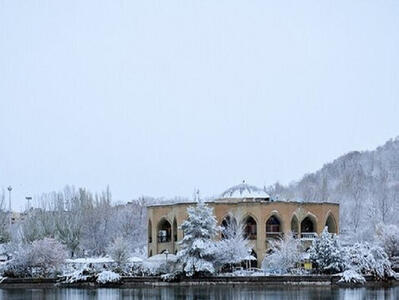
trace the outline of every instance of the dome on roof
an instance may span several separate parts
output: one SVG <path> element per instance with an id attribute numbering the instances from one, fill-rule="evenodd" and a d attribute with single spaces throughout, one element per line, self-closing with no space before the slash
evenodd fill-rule
<path id="1" fill-rule="evenodd" d="M 225 191 L 221 194 L 221 198 L 270 198 L 270 196 L 262 189 L 258 187 L 247 184 L 244 179 L 242 183 L 231 187 Z"/>

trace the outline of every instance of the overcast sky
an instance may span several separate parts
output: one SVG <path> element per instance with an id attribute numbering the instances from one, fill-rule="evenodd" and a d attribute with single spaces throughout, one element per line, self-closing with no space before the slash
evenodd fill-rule
<path id="1" fill-rule="evenodd" d="M 14 208 L 24 207 L 25 196 L 61 189 L 67 184 L 87 187 L 93 191 L 99 191 L 109 184 L 115 201 L 126 201 L 141 195 L 173 197 L 177 195 L 190 197 L 197 186 L 203 195 L 215 195 L 245 179 L 251 184 L 262 186 L 277 182 L 288 183 L 320 168 L 326 163 L 349 151 L 373 149 L 399 133 L 399 1 L 391 1 L 70 1 L 0 1 L 0 189 L 12 184 Z"/>

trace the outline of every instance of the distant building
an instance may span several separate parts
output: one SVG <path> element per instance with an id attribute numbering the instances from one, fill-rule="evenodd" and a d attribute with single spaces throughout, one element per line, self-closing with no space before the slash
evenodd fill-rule
<path id="1" fill-rule="evenodd" d="M 292 230 L 295 237 L 301 239 L 305 246 L 309 246 L 312 240 L 320 234 L 326 225 L 329 232 L 337 234 L 339 226 L 339 205 L 335 203 L 296 202 L 292 201 L 272 201 L 269 195 L 263 190 L 243 182 L 226 190 L 219 198 L 207 203 L 213 210 L 219 226 L 227 226 L 231 222 L 245 222 L 245 233 L 252 246 L 252 255 L 257 258 L 253 265 L 259 267 L 268 249 L 270 241 L 281 237 Z M 196 204 L 195 202 L 147 206 L 148 242 L 148 257 L 166 251 L 170 253 L 176 253 L 179 248 L 178 241 L 183 238 L 183 232 L 178 228 L 187 217 L 187 208 Z M 240 220 L 234 220 L 239 216 Z"/>
<path id="2" fill-rule="evenodd" d="M 17 212 L 13 211 L 12 213 L 11 211 L 11 224 L 18 224 L 24 221 L 26 217 L 26 213 Z"/>

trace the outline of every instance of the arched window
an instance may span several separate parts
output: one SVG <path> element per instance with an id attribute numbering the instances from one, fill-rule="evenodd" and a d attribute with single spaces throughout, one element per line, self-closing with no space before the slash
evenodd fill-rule
<path id="1" fill-rule="evenodd" d="M 306 239 L 312 239 L 316 237 L 317 235 L 315 231 L 316 231 L 315 221 L 309 216 L 308 216 L 302 220 L 301 225 L 301 238 Z"/>
<path id="2" fill-rule="evenodd" d="M 281 229 L 281 225 L 280 221 L 277 217 L 273 215 L 267 220 L 266 225 L 266 238 L 280 238 L 282 235 Z"/>
<path id="3" fill-rule="evenodd" d="M 173 239 L 175 243 L 177 240 L 177 226 L 176 217 L 173 222 Z"/>
<path id="4" fill-rule="evenodd" d="M 148 243 L 152 243 L 152 223 L 150 219 L 148 222 Z"/>
<path id="5" fill-rule="evenodd" d="M 337 227 L 336 224 L 334 217 L 330 214 L 327 219 L 326 222 L 325 226 L 328 228 L 328 232 L 331 233 L 335 233 L 336 235 L 337 231 Z"/>
<path id="6" fill-rule="evenodd" d="M 163 219 L 159 222 L 158 227 L 158 241 L 159 243 L 163 243 L 170 242 L 171 240 L 171 226 L 169 222 L 165 219 Z"/>
<path id="7" fill-rule="evenodd" d="M 244 236 L 244 237 L 250 240 L 256 240 L 257 238 L 257 225 L 255 219 L 250 216 L 249 216 L 245 219 Z"/>
<path id="8" fill-rule="evenodd" d="M 292 219 L 291 220 L 291 231 L 295 239 L 296 238 L 297 238 L 299 230 L 299 225 L 298 220 L 296 216 L 297 215 L 293 215 Z"/>
<path id="9" fill-rule="evenodd" d="M 237 222 L 234 217 L 228 216 L 226 216 L 223 220 L 221 224 L 222 229 L 221 232 L 222 239 L 228 238 L 235 235 L 237 231 Z"/>

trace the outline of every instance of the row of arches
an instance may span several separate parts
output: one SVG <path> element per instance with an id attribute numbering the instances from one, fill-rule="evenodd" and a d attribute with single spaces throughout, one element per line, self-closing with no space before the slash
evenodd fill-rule
<path id="1" fill-rule="evenodd" d="M 302 237 L 308 237 L 316 232 L 316 223 L 315 219 L 310 216 L 305 217 L 299 224 L 298 218 L 294 215 L 291 220 L 290 229 L 293 233 L 296 238 L 300 232 Z M 283 232 L 282 223 L 279 217 L 273 214 L 266 222 L 265 227 L 266 236 L 269 238 L 276 238 L 281 237 Z M 244 228 L 244 233 L 245 237 L 251 240 L 257 240 L 257 223 L 252 216 L 248 216 L 243 220 Z M 223 239 L 227 234 L 224 234 L 229 226 L 234 228 L 237 224 L 236 220 L 230 216 L 228 216 L 223 219 L 221 226 L 223 227 L 222 234 Z M 330 233 L 337 233 L 337 228 L 336 223 L 332 215 L 330 214 L 327 219 L 325 225 Z"/>
<path id="2" fill-rule="evenodd" d="M 306 216 L 300 223 L 296 215 L 293 215 L 291 220 L 290 229 L 296 238 L 300 234 L 303 239 L 315 234 L 317 225 L 315 218 L 311 216 Z M 157 239 L 158 243 L 165 243 L 173 241 L 177 242 L 177 222 L 175 217 L 171 225 L 167 218 L 162 218 L 157 225 Z M 273 215 L 268 218 L 265 225 L 266 235 L 267 238 L 278 238 L 282 236 L 283 232 L 282 221 L 277 215 Z M 243 219 L 244 229 L 244 236 L 251 240 L 257 240 L 257 222 L 252 216 L 248 216 Z M 228 214 L 221 222 L 222 229 L 221 238 L 226 238 L 230 231 L 234 231 L 238 225 L 236 219 Z M 330 213 L 326 220 L 326 224 L 325 225 L 330 233 L 337 233 L 337 226 L 334 217 Z M 149 219 L 148 226 L 148 239 L 149 243 L 152 243 L 152 223 Z"/>

